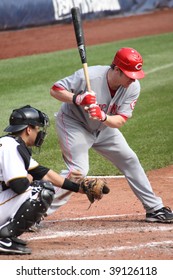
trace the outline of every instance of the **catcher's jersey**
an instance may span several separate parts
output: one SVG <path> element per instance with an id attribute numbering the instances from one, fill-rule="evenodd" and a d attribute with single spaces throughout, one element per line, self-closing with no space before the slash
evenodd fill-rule
<path id="1" fill-rule="evenodd" d="M 105 113 L 109 115 L 121 115 L 126 118 L 130 118 L 137 100 L 140 93 L 140 85 L 138 80 L 136 80 L 127 88 L 120 86 L 113 97 L 111 96 L 109 87 L 107 81 L 107 73 L 111 66 L 92 66 L 88 68 L 90 81 L 91 85 L 91 89 L 96 93 L 96 99 L 98 104 Z M 61 107 L 61 111 L 66 114 L 70 117 L 79 121 L 82 122 L 86 129 L 90 131 L 101 130 L 106 126 L 99 121 L 94 121 L 89 119 L 88 113 L 86 112 L 82 106 L 77 106 L 73 104 L 63 103 Z M 83 69 L 80 69 L 70 76 L 58 81 L 53 85 L 57 86 L 61 86 L 70 91 L 75 93 L 79 93 L 81 91 L 86 91 L 86 83 L 84 75 Z"/>
<path id="2" fill-rule="evenodd" d="M 7 185 L 7 182 L 13 179 L 18 178 L 26 177 L 27 175 L 27 171 L 23 160 L 17 149 L 17 147 L 19 144 L 15 139 L 11 137 L 6 136 L 1 138 L 0 139 L 0 192 L 2 191 L 2 187 L 1 182 L 3 182 L 4 181 Z M 38 166 L 38 163 L 34 160 L 33 160 L 31 156 L 29 165 L 29 169 L 32 169 Z"/>

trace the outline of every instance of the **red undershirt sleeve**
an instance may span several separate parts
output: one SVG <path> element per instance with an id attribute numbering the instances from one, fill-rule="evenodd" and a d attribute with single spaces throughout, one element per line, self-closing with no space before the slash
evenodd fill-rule
<path id="1" fill-rule="evenodd" d="M 124 115 L 118 114 L 119 116 L 123 117 L 126 122 L 128 119 L 128 117 Z"/>
<path id="2" fill-rule="evenodd" d="M 53 90 L 64 90 L 65 88 L 59 84 L 54 85 L 56 84 L 54 84 L 52 87 Z"/>

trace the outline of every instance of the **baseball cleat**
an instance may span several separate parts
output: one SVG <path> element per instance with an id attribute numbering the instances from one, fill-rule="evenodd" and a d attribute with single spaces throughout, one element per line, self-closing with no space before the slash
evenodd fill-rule
<path id="1" fill-rule="evenodd" d="M 12 241 L 18 244 L 26 246 L 27 245 L 27 241 L 20 239 L 16 237 L 10 237 Z"/>
<path id="2" fill-rule="evenodd" d="M 10 238 L 1 238 L 0 241 L 0 254 L 21 254 L 19 255 L 26 254 L 31 254 L 31 249 L 27 248 L 26 246 L 15 242 Z"/>
<path id="3" fill-rule="evenodd" d="M 146 213 L 146 222 L 152 222 L 169 223 L 173 223 L 173 214 L 172 210 L 168 207 L 163 207 L 151 213 Z"/>

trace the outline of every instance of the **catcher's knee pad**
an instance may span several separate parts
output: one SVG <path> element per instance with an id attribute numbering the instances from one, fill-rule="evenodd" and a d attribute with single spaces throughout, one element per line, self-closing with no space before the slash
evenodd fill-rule
<path id="1" fill-rule="evenodd" d="M 51 204 L 53 200 L 54 194 L 54 189 L 51 183 L 50 182 L 42 181 L 37 181 L 37 183 L 36 188 L 41 187 L 40 191 L 38 192 L 38 196 L 36 199 L 32 199 L 32 198 L 25 201 L 20 207 L 16 213 L 13 219 L 12 219 L 3 226 L 1 227 L 0 232 L 0 237 L 9 237 L 18 236 L 20 235 L 28 229 L 35 223 L 40 221 L 43 215 L 44 215 Z"/>

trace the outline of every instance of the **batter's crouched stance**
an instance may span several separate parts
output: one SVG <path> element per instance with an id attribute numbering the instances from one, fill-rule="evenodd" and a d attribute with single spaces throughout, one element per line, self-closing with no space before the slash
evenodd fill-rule
<path id="1" fill-rule="evenodd" d="M 17 109 L 13 110 L 9 120 L 10 124 L 5 130 L 8 134 L 0 138 L 0 253 L 5 253 L 10 254 L 14 253 L 19 254 L 30 254 L 31 250 L 26 246 L 26 242 L 17 237 L 23 233 L 32 226 L 32 225 L 41 220 L 42 216 L 46 213 L 53 200 L 55 191 L 58 193 L 59 190 L 64 189 L 69 191 L 80 192 L 80 185 L 65 178 L 65 179 L 54 171 L 46 167 L 40 165 L 32 158 L 31 151 L 31 147 L 35 146 L 40 148 L 44 140 L 49 122 L 48 116 L 44 113 L 28 105 Z M 77 171 L 74 171 L 75 176 L 81 178 L 81 173 Z"/>
<path id="2" fill-rule="evenodd" d="M 64 160 L 69 170 L 72 168 L 79 169 L 85 176 L 88 172 L 89 168 L 88 152 L 90 148 L 94 149 L 100 154 L 110 161 L 124 174 L 131 188 L 146 210 L 146 221 L 151 222 L 173 222 L 173 214 L 171 210 L 163 205 L 162 199 L 154 194 L 152 188 L 136 154 L 129 146 L 119 129 L 132 115 L 136 103 L 140 93 L 140 84 L 138 80 L 144 78 L 144 73 L 142 69 L 143 61 L 142 57 L 135 49 L 129 48 L 121 48 L 115 55 L 111 66 L 93 66 L 88 68 L 89 75 L 92 92 L 87 92 L 85 78 L 83 69 L 80 69 L 70 76 L 56 82 L 52 87 L 50 93 L 54 98 L 63 102 L 59 111 L 56 115 L 57 130 L 59 137 Z M 54 211 L 56 208 L 56 195 L 53 201 Z"/>

